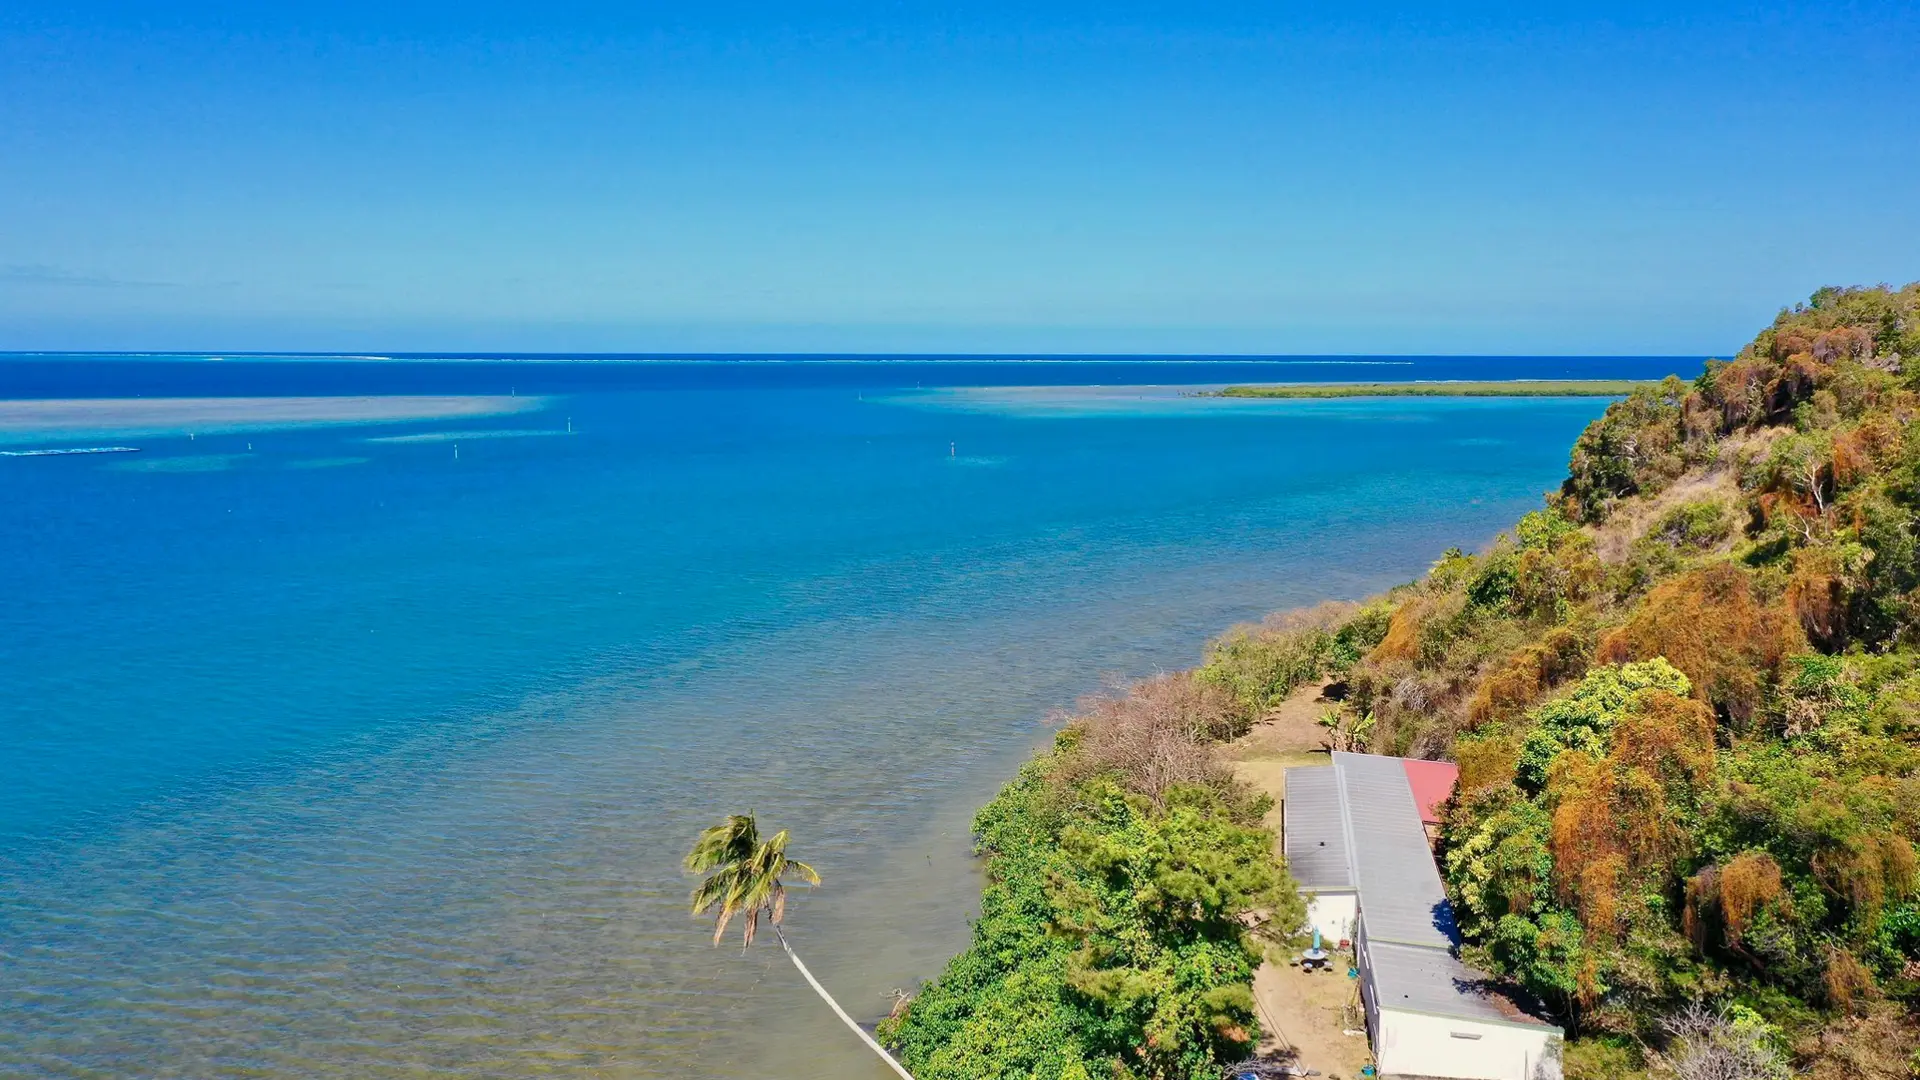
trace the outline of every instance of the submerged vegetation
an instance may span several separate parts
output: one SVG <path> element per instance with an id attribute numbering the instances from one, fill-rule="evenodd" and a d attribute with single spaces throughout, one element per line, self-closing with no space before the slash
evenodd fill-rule
<path id="1" fill-rule="evenodd" d="M 1365 605 L 1330 605 L 1232 632 L 1211 645 L 1202 665 L 1091 703 L 975 822 L 990 878 L 973 944 L 885 1032 L 919 1077 L 1201 1078 L 1242 1052 L 1257 1031 L 1247 987 L 1262 944 L 1301 924 L 1300 904 L 1259 823 L 1262 804 L 1227 779 L 1212 744 L 1241 735 L 1297 688 L 1332 677 L 1337 707 L 1321 720 L 1331 746 L 1455 760 L 1462 768 L 1438 852 L 1469 959 L 1548 1002 L 1574 1035 L 1565 1063 L 1570 1078 L 1814 1076 L 1901 1080 L 1920 1075 L 1920 394 L 1920 283 L 1903 288 L 1825 289 L 1779 317 L 1731 361 L 1712 361 L 1696 379 L 1634 385 L 1578 438 L 1562 488 L 1483 552 L 1445 551 L 1424 578 Z"/>
<path id="2" fill-rule="evenodd" d="M 1578 380 L 1518 380 L 1374 383 L 1323 383 L 1236 385 L 1214 392 L 1211 396 L 1235 398 L 1304 398 L 1308 399 L 1365 397 L 1622 397 L 1650 384 L 1628 380 Z"/>

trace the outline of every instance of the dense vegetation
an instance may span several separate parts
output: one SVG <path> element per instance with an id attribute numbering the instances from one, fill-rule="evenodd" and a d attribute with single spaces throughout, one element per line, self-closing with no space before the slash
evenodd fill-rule
<path id="1" fill-rule="evenodd" d="M 1088 704 L 1062 731 L 1052 752 L 1035 760 L 976 817 L 975 828 L 989 878 L 971 945 L 882 1032 L 918 1080 L 988 1080 L 992 1078 L 1196 1078 L 1219 1076 L 1219 1063 L 1242 1059 L 1259 1033 L 1249 982 L 1266 941 L 1286 939 L 1305 917 L 1296 888 L 1273 857 L 1274 836 L 1259 823 L 1270 802 L 1240 789 L 1214 759 L 1210 743 L 1243 730 L 1225 696 L 1184 676 L 1164 676 Z"/>
<path id="2" fill-rule="evenodd" d="M 1259 948 L 1241 922 L 1266 912 L 1265 929 L 1299 925 L 1299 909 L 1258 825 L 1259 807 L 1220 773 L 1209 744 L 1242 732 L 1300 685 L 1331 677 L 1330 745 L 1459 761 L 1462 770 L 1439 855 L 1471 960 L 1539 995 L 1577 1035 L 1566 1056 L 1570 1078 L 1704 1077 L 1920 1078 L 1920 358 L 1920 283 L 1903 288 L 1825 289 L 1779 317 L 1731 361 L 1712 361 L 1695 380 L 1636 386 L 1578 438 L 1563 487 L 1483 552 L 1446 551 L 1423 579 L 1364 606 L 1334 605 L 1227 634 L 1195 672 L 1160 677 L 1087 710 L 976 822 L 991 879 L 973 944 L 889 1032 L 917 1077 L 1207 1077 L 1255 1032 L 1245 987 Z"/>
<path id="3" fill-rule="evenodd" d="M 1213 396 L 1243 398 L 1330 398 L 1363 397 L 1541 397 L 1624 396 L 1642 387 L 1644 383 L 1622 380 L 1531 380 L 1365 383 L 1276 384 L 1228 386 Z"/>
<path id="4" fill-rule="evenodd" d="M 1345 672 L 1346 710 L 1380 752 L 1456 757 L 1463 779 L 1444 834 L 1443 869 L 1474 959 L 1536 992 L 1582 1037 L 1568 1055 L 1573 1075 L 1616 1077 L 1676 1068 L 1673 1018 L 1700 1004 L 1734 1010 L 1780 1050 L 1769 1070 L 1797 1061 L 1817 1076 L 1906 1078 L 1915 1068 L 1920 975 L 1920 426 L 1920 285 L 1902 289 L 1828 289 L 1780 317 L 1730 362 L 1712 362 L 1691 384 L 1674 378 L 1617 402 L 1577 440 L 1567 480 L 1548 505 L 1478 556 L 1450 550 L 1421 582 L 1396 592 L 1382 642 Z"/>

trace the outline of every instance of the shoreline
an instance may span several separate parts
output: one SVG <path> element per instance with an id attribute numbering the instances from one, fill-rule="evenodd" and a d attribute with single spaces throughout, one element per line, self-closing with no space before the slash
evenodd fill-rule
<path id="1" fill-rule="evenodd" d="M 1655 380 L 1569 380 L 1464 381 L 1387 383 L 1313 383 L 1232 385 L 1217 391 L 1203 391 L 1194 396 L 1251 399 L 1320 399 L 1386 397 L 1504 397 L 1527 398 L 1572 397 L 1624 397 L 1639 388 L 1659 385 Z"/>

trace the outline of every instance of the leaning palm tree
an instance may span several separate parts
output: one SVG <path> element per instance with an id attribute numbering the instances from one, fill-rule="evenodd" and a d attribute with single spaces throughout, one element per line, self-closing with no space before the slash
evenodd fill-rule
<path id="1" fill-rule="evenodd" d="M 816 887 L 822 878 L 810 865 L 786 857 L 789 834 L 783 830 L 761 843 L 755 818 L 750 814 L 729 816 L 724 822 L 701 833 L 683 863 L 689 872 L 708 875 L 691 893 L 692 914 L 701 915 L 718 908 L 713 943 L 717 946 L 734 916 L 743 916 L 743 949 L 752 945 L 762 915 L 766 916 L 788 958 L 837 1016 L 902 1078 L 913 1080 L 910 1074 L 853 1020 L 817 980 L 792 949 L 781 928 L 786 902 L 785 878 L 790 875 Z"/>

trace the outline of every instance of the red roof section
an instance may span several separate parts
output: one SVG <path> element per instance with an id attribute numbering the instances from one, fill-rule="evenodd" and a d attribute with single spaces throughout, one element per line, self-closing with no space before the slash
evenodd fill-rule
<path id="1" fill-rule="evenodd" d="M 1402 763 L 1417 807 L 1424 823 L 1439 823 L 1441 808 L 1451 795 L 1456 785 L 1459 771 L 1457 764 L 1428 760 L 1403 759 Z"/>

